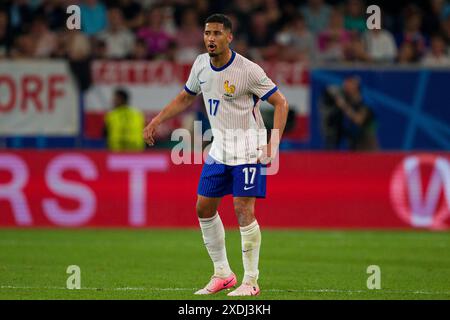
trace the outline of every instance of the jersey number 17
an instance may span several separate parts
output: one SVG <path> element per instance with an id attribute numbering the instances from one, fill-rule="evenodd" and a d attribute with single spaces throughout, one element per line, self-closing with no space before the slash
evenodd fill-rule
<path id="1" fill-rule="evenodd" d="M 220 100 L 212 99 L 208 99 L 209 105 L 209 111 L 210 115 L 215 116 L 216 116 Z"/>

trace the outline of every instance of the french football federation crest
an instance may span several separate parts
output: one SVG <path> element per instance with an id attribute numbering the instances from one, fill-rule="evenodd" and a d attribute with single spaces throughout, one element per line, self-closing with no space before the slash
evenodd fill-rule
<path id="1" fill-rule="evenodd" d="M 228 80 L 227 79 L 224 83 L 224 87 L 225 93 L 224 95 L 228 97 L 232 97 L 235 92 L 235 87 L 234 85 L 230 85 Z"/>

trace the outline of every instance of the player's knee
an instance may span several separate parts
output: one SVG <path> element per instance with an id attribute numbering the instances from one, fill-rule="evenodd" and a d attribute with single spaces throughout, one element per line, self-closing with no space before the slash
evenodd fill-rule
<path id="1" fill-rule="evenodd" d="M 245 226 L 249 224 L 255 220 L 254 214 L 253 205 L 248 203 L 239 201 L 235 201 L 234 205 L 234 209 L 240 226 Z"/>
<path id="2" fill-rule="evenodd" d="M 242 214 L 244 215 L 253 214 L 254 202 L 242 200 L 240 199 L 235 199 L 233 203 L 236 214 Z"/>
<path id="3" fill-rule="evenodd" d="M 216 212 L 217 211 L 213 208 L 212 208 L 203 202 L 199 200 L 198 199 L 196 206 L 196 212 L 199 218 L 208 218 L 214 216 L 214 215 Z"/>
<path id="4" fill-rule="evenodd" d="M 250 224 L 255 220 L 254 214 L 251 212 L 246 212 L 244 213 L 236 213 L 239 226 L 242 227 L 248 226 Z"/>

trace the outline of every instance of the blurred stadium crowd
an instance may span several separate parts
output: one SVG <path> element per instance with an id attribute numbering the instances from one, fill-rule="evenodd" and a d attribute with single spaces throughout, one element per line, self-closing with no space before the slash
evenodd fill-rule
<path id="1" fill-rule="evenodd" d="M 402 1 L 391 1 L 388 7 L 382 6 L 382 30 L 368 30 L 366 26 L 367 15 L 366 10 L 368 4 L 361 0 L 332 1 L 316 0 L 293 1 L 289 0 L 231 0 L 227 1 L 187 0 L 79 0 L 9 0 L 0 2 L 0 57 L 19 58 L 65 58 L 74 63 L 94 59 L 128 59 L 149 60 L 160 59 L 190 63 L 203 49 L 202 29 L 205 18 L 213 12 L 225 12 L 234 22 L 234 49 L 253 60 L 300 61 L 312 64 L 332 63 L 405 64 L 415 64 L 440 67 L 450 65 L 450 4 L 445 0 L 410 1 L 406 6 Z M 66 7 L 71 4 L 77 4 L 81 7 L 82 31 L 69 31 L 66 27 Z"/>

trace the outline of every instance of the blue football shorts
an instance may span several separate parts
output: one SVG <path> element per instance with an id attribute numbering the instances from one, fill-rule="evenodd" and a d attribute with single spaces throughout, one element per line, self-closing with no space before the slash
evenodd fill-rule
<path id="1" fill-rule="evenodd" d="M 235 197 L 250 197 L 265 198 L 266 192 L 266 175 L 262 174 L 261 169 L 266 165 L 258 164 L 245 164 L 232 166 L 221 163 L 209 156 L 203 167 L 198 187 L 198 194 L 207 197 L 222 197 L 231 193 Z"/>

